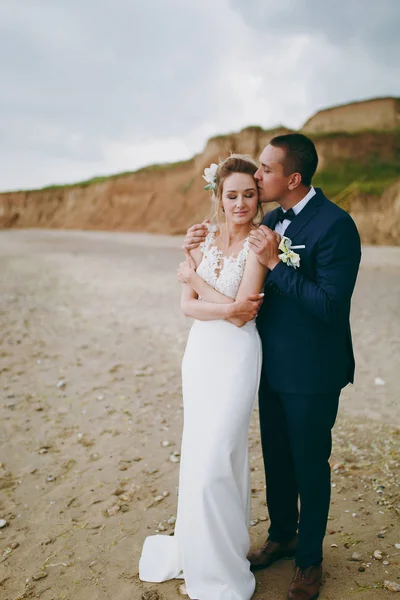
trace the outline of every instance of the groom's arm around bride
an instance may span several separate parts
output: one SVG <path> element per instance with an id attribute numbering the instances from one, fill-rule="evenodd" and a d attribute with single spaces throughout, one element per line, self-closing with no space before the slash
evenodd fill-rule
<path id="1" fill-rule="evenodd" d="M 318 243 L 315 254 L 315 272 L 313 280 L 308 278 L 296 269 L 287 267 L 278 257 L 278 246 L 276 237 L 270 229 L 263 225 L 257 231 L 259 243 L 252 246 L 262 264 L 270 269 L 267 285 L 276 289 L 287 297 L 299 303 L 304 309 L 323 321 L 332 324 L 343 319 L 348 311 L 358 271 L 361 256 L 360 241 L 356 227 L 352 219 L 343 212 L 335 221 L 325 225 L 325 231 Z"/>

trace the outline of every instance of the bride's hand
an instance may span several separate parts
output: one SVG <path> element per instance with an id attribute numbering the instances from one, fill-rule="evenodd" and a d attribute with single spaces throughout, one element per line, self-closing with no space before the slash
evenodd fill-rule
<path id="1" fill-rule="evenodd" d="M 231 305 L 231 319 L 234 324 L 241 326 L 250 321 L 254 319 L 257 315 L 263 301 L 264 293 L 257 294 L 253 294 L 246 297 L 241 300 L 237 300 Z"/>
<path id="2" fill-rule="evenodd" d="M 190 283 L 194 274 L 196 270 L 196 266 L 195 262 L 190 254 L 188 250 L 185 249 L 186 260 L 180 263 L 177 275 L 178 279 L 181 283 Z"/>

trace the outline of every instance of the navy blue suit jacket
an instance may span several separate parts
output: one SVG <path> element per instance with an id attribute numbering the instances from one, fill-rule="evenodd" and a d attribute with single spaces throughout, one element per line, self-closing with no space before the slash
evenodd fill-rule
<path id="1" fill-rule="evenodd" d="M 319 188 L 315 194 L 287 228 L 284 235 L 292 240 L 292 245 L 305 245 L 304 249 L 295 250 L 300 256 L 300 266 L 296 269 L 281 262 L 268 274 L 265 285 L 265 298 L 257 319 L 257 325 L 263 345 L 263 375 L 267 380 L 270 387 L 279 392 L 293 394 L 313 394 L 337 392 L 354 379 L 355 367 L 349 318 L 351 301 L 361 258 L 360 238 L 355 224 L 350 215 L 327 199 Z M 274 230 L 277 222 L 277 210 L 273 210 L 264 217 L 263 224 Z"/>

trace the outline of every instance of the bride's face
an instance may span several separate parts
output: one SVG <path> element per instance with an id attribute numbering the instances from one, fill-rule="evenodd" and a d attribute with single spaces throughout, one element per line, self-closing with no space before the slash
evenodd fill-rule
<path id="1" fill-rule="evenodd" d="M 255 181 L 251 175 L 242 173 L 233 173 L 226 178 L 223 185 L 222 194 L 222 204 L 227 222 L 235 224 L 242 225 L 249 223 L 256 217 L 258 210 L 258 190 Z"/>

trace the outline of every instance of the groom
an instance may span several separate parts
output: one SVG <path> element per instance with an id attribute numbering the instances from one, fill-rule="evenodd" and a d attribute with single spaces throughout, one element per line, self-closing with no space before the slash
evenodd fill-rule
<path id="1" fill-rule="evenodd" d="M 270 519 L 269 537 L 263 547 L 248 556 L 253 570 L 267 567 L 282 557 L 295 556 L 296 570 L 288 595 L 288 600 L 315 600 L 319 594 L 322 571 L 322 546 L 326 528 L 330 501 L 330 476 L 331 430 L 335 422 L 341 389 L 354 379 L 354 360 L 349 319 L 351 299 L 361 258 L 360 239 L 356 226 L 349 215 L 326 198 L 320 189 L 314 189 L 310 183 L 317 167 L 318 157 L 313 142 L 303 134 L 294 133 L 273 138 L 261 154 L 260 167 L 255 175 L 258 184 L 260 201 L 264 203 L 278 202 L 281 207 L 268 213 L 259 228 L 251 234 L 250 243 L 260 262 L 269 269 L 265 285 L 265 298 L 256 320 L 263 347 L 263 364 L 259 394 L 259 409 L 262 445 L 267 485 L 267 502 Z M 289 237 L 301 260 L 297 268 L 280 260 L 278 247 L 281 236 Z M 205 225 L 196 225 L 189 229 L 184 243 L 189 249 L 198 245 L 207 232 Z"/>

